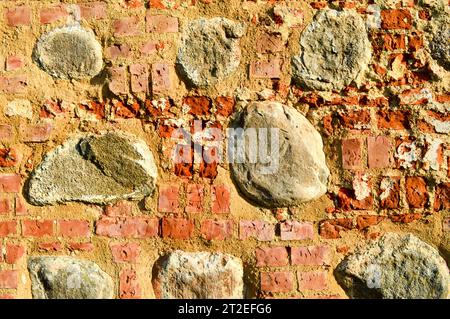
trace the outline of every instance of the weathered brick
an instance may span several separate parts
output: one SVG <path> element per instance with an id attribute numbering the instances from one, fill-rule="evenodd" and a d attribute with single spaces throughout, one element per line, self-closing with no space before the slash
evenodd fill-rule
<path id="1" fill-rule="evenodd" d="M 410 112 L 406 110 L 397 110 L 395 111 L 381 110 L 377 112 L 378 124 L 378 128 L 383 129 L 388 129 L 399 130 L 410 129 L 409 117 L 410 119 Z"/>
<path id="2" fill-rule="evenodd" d="M 261 267 L 267 266 L 270 267 L 276 267 L 287 266 L 289 263 L 289 259 L 288 252 L 286 247 L 260 247 L 256 249 L 256 262 L 257 260 L 256 266 Z"/>
<path id="3" fill-rule="evenodd" d="M 161 15 L 149 15 L 151 14 L 147 15 L 147 32 L 166 33 L 174 33 L 178 32 L 178 18 Z"/>
<path id="4" fill-rule="evenodd" d="M 263 78 L 261 79 L 267 78 L 271 79 L 272 78 L 280 78 L 281 74 L 281 61 L 275 58 L 268 61 L 256 61 L 251 63 L 250 66 L 250 78 Z"/>
<path id="5" fill-rule="evenodd" d="M 133 205 L 131 202 L 125 201 L 121 201 L 111 205 L 106 205 L 104 209 L 104 213 L 108 216 L 112 217 L 123 216 L 130 216 L 132 212 Z"/>
<path id="6" fill-rule="evenodd" d="M 16 270 L 0 270 L 0 288 L 9 289 L 16 289 L 18 286 L 18 278 L 19 280 L 18 271 Z"/>
<path id="7" fill-rule="evenodd" d="M 325 290 L 328 288 L 327 275 L 327 271 L 320 271 L 306 272 L 298 271 L 297 274 L 298 282 L 300 291 L 307 290 L 312 290 L 316 291 Z"/>
<path id="8" fill-rule="evenodd" d="M 90 228 L 90 224 L 88 221 L 80 220 L 60 220 L 59 223 L 59 235 L 65 237 L 89 237 L 91 233 Z"/>
<path id="9" fill-rule="evenodd" d="M 14 203 L 12 201 L 10 196 L 0 195 L 0 215 L 7 215 L 12 211 L 14 207 Z"/>
<path id="10" fill-rule="evenodd" d="M 207 240 L 220 240 L 231 239 L 233 235 L 233 228 L 234 224 L 232 220 L 217 220 L 207 219 L 202 222 L 201 227 L 201 233 L 203 237 Z"/>
<path id="11" fill-rule="evenodd" d="M 132 16 L 134 17 L 130 17 L 122 18 L 113 22 L 113 28 L 115 36 L 121 37 L 128 36 L 136 36 L 141 34 L 139 19 L 138 17 Z"/>
<path id="12" fill-rule="evenodd" d="M 207 115 L 209 115 L 211 110 L 211 101 L 208 97 L 202 96 L 190 96 L 185 98 L 184 97 L 183 104 L 190 108 L 189 109 L 189 114 L 200 116 Z"/>
<path id="13" fill-rule="evenodd" d="M 342 165 L 344 169 L 353 169 L 362 167 L 362 143 L 361 139 L 343 139 L 342 142 Z"/>
<path id="14" fill-rule="evenodd" d="M 388 30 L 395 29 L 410 29 L 412 24 L 412 17 L 410 12 L 406 9 L 393 9 L 389 10 L 381 10 L 381 27 Z"/>
<path id="15" fill-rule="evenodd" d="M 211 209 L 214 214 L 226 214 L 230 213 L 230 199 L 231 201 L 230 189 L 228 186 L 224 185 L 212 185 L 211 188 L 211 205 L 212 205 Z"/>
<path id="16" fill-rule="evenodd" d="M 324 238 L 327 239 L 336 239 L 341 238 L 341 234 L 339 234 L 343 231 L 351 230 L 353 228 L 353 224 L 352 219 L 348 218 L 339 218 L 337 219 L 325 220 L 319 223 L 319 235 Z"/>
<path id="17" fill-rule="evenodd" d="M 105 49 L 107 50 L 106 51 L 106 57 L 113 60 L 119 58 L 129 58 L 131 54 L 131 49 L 129 45 L 125 44 L 115 44 Z"/>
<path id="18" fill-rule="evenodd" d="M 314 239 L 314 230 L 312 222 L 304 222 L 289 220 L 280 224 L 280 234 L 282 240 L 299 240 Z"/>
<path id="19" fill-rule="evenodd" d="M 140 238 L 149 238 L 157 236 L 158 233 L 159 223 L 157 218 L 131 217 L 119 217 L 115 218 L 109 217 L 103 217 L 96 222 L 96 234 L 100 236 L 115 237 Z"/>
<path id="20" fill-rule="evenodd" d="M 16 55 L 9 55 L 6 59 L 6 71 L 14 71 L 20 69 L 24 67 L 24 61 L 22 56 Z"/>
<path id="21" fill-rule="evenodd" d="M 275 225 L 261 220 L 244 220 L 240 222 L 239 237 L 241 240 L 246 240 L 250 238 L 254 238 L 260 241 L 270 241 L 274 239 L 275 235 Z"/>
<path id="22" fill-rule="evenodd" d="M 153 94 L 160 94 L 168 92 L 171 88 L 170 71 L 169 67 L 166 63 L 160 62 L 152 64 L 152 72 L 151 76 L 152 80 L 152 90 Z"/>
<path id="23" fill-rule="evenodd" d="M 72 242 L 74 243 L 69 243 L 67 244 L 67 248 L 71 251 L 85 251 L 89 252 L 94 250 L 95 248 L 93 244 L 89 242 Z"/>
<path id="24" fill-rule="evenodd" d="M 423 177 L 413 176 L 409 176 L 411 177 L 406 177 L 406 181 L 405 185 L 406 191 L 406 198 L 410 208 L 424 208 L 428 204 L 429 196 L 427 189 L 427 183 Z"/>
<path id="25" fill-rule="evenodd" d="M 12 221 L 0 221 L 0 238 L 9 236 L 11 235 L 15 235 L 17 232 L 17 223 L 18 222 L 10 220 Z"/>
<path id="26" fill-rule="evenodd" d="M 25 252 L 25 247 L 22 245 L 6 243 L 6 255 L 5 259 L 6 263 L 10 264 L 14 264 L 16 263 L 24 256 Z"/>
<path id="27" fill-rule="evenodd" d="M 272 34 L 268 33 L 262 33 L 258 38 L 256 42 L 256 49 L 258 53 L 266 54 L 270 53 L 274 53 L 281 52 L 284 48 L 284 42 L 282 39 L 281 34 L 275 34 L 277 33 Z"/>
<path id="28" fill-rule="evenodd" d="M 6 22 L 8 26 L 14 27 L 22 25 L 26 26 L 31 25 L 31 8 L 27 6 L 15 6 L 17 7 L 13 7 L 6 9 L 5 14 Z"/>
<path id="29" fill-rule="evenodd" d="M 186 219 L 182 218 L 163 218 L 162 223 L 162 234 L 163 238 L 177 239 L 181 239 L 185 240 L 191 238 L 194 230 L 194 224 L 193 220 Z"/>
<path id="30" fill-rule="evenodd" d="M 13 129 L 11 125 L 5 124 L 0 124 L 0 141 L 10 141 L 13 137 Z"/>
<path id="31" fill-rule="evenodd" d="M 132 263 L 136 263 L 140 255 L 140 245 L 136 243 L 127 243 L 123 244 L 117 243 L 112 243 L 111 245 L 110 243 L 111 253 L 112 253 L 114 262 L 120 263 L 121 262 Z"/>
<path id="32" fill-rule="evenodd" d="M 54 233 L 54 221 L 52 220 L 25 220 L 23 221 L 22 222 L 22 233 L 24 237 L 37 237 L 52 236 Z"/>
<path id="33" fill-rule="evenodd" d="M 291 261 L 292 265 L 328 265 L 331 260 L 331 251 L 330 247 L 326 246 L 306 246 L 304 247 L 291 247 Z"/>
<path id="34" fill-rule="evenodd" d="M 126 269 L 121 271 L 119 278 L 119 295 L 120 299 L 137 299 L 141 298 L 141 289 L 137 275 L 135 270 L 130 269 Z"/>
<path id="35" fill-rule="evenodd" d="M 147 93 L 149 88 L 149 74 L 148 67 L 147 65 L 137 64 L 132 64 L 131 66 L 130 64 L 131 84 L 131 89 L 133 93 Z"/>
<path id="36" fill-rule="evenodd" d="M 51 137 L 53 130 L 53 125 L 50 123 L 44 123 L 40 124 L 35 124 L 21 125 L 20 127 L 21 141 L 28 143 L 39 143 L 48 141 Z"/>
<path id="37" fill-rule="evenodd" d="M 234 111 L 235 102 L 233 97 L 228 97 L 220 96 L 215 99 L 215 105 L 217 110 L 216 113 L 217 114 L 225 117 L 229 117 Z"/>
<path id="38" fill-rule="evenodd" d="M 203 185 L 199 184 L 189 184 L 187 185 L 186 194 L 186 203 L 185 212 L 188 213 L 200 213 L 203 211 L 204 189 Z"/>
<path id="39" fill-rule="evenodd" d="M 125 67 L 112 67 L 108 68 L 108 77 L 109 75 L 108 87 L 111 92 L 117 95 L 123 94 L 127 94 L 128 92 L 128 87 Z"/>
<path id="40" fill-rule="evenodd" d="M 161 186 L 159 190 L 158 209 L 161 212 L 168 213 L 173 212 L 177 212 L 180 210 L 179 203 L 180 197 L 179 192 L 179 188 L 176 184 L 171 186 Z"/>
<path id="41" fill-rule="evenodd" d="M 379 136 L 375 137 L 368 137 L 367 141 L 368 153 L 368 168 L 385 168 L 390 166 L 391 160 L 391 150 L 392 146 L 391 142 L 389 138 L 385 136 Z"/>
<path id="42" fill-rule="evenodd" d="M 0 192 L 11 193 L 19 193 L 21 189 L 22 180 L 19 174 L 0 174 Z"/>
<path id="43" fill-rule="evenodd" d="M 11 94 L 16 94 L 25 93 L 28 85 L 28 79 L 26 75 L 14 75 L 12 76 L 0 76 L 0 93 Z"/>
<path id="44" fill-rule="evenodd" d="M 399 208 L 400 202 L 400 177 L 383 177 L 380 183 L 380 190 L 379 194 L 380 198 L 380 207 L 386 209 L 395 209 Z"/>
<path id="45" fill-rule="evenodd" d="M 98 20 L 106 18 L 107 14 L 107 4 L 104 2 L 97 1 L 99 2 L 90 2 L 82 3 L 78 4 L 80 10 L 80 14 L 81 18 L 86 19 L 94 19 Z"/>
<path id="46" fill-rule="evenodd" d="M 442 183 L 436 186 L 435 196 L 434 209 L 435 211 L 446 210 L 450 209 L 450 183 Z"/>
<path id="47" fill-rule="evenodd" d="M 356 220 L 356 227 L 358 230 L 362 230 L 375 225 L 379 224 L 385 218 L 382 216 L 365 215 L 361 216 L 358 216 Z"/>
<path id="48" fill-rule="evenodd" d="M 294 283 L 295 279 L 293 273 L 288 271 L 281 271 L 277 272 L 265 272 L 261 273 L 261 291 L 266 292 L 278 293 L 289 292 L 294 289 Z"/>
<path id="49" fill-rule="evenodd" d="M 40 11 L 40 22 L 43 24 L 49 24 L 67 18 L 69 15 L 68 11 L 66 8 L 66 6 L 61 4 L 62 5 L 58 5 L 50 7 L 45 8 Z"/>
<path id="50" fill-rule="evenodd" d="M 38 249 L 42 251 L 49 252 L 57 252 L 62 250 L 63 249 L 63 245 L 59 242 L 45 242 L 43 243 L 39 243 L 38 245 Z"/>

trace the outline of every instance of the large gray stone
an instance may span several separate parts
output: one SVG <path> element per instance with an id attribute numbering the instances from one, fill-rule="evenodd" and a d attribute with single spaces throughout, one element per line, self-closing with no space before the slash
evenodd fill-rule
<path id="1" fill-rule="evenodd" d="M 156 263 L 153 269 L 153 277 L 152 282 L 154 290 L 155 296 L 160 299 L 230 299 L 243 298 L 243 266 L 241 260 L 231 255 L 218 253 L 198 252 L 194 253 L 179 251 L 175 251 L 159 259 Z"/>
<path id="2" fill-rule="evenodd" d="M 337 280 L 351 298 L 379 298 L 392 299 L 447 298 L 449 291 L 449 272 L 445 261 L 434 248 L 411 234 L 404 234 L 388 233 L 378 240 L 362 248 L 353 254 L 345 258 L 337 267 L 335 273 Z"/>
<path id="3" fill-rule="evenodd" d="M 436 60 L 438 64 L 445 68 L 446 70 L 450 71 L 450 18 L 447 16 L 443 16 L 436 24 L 434 27 L 433 38 L 429 44 L 429 48 L 431 52 L 431 56 Z"/>
<path id="4" fill-rule="evenodd" d="M 103 65 L 102 52 L 102 48 L 92 31 L 84 29 L 78 26 L 70 26 L 56 29 L 55 29 L 41 36 L 36 45 L 34 50 L 33 57 L 34 61 L 46 72 L 53 77 L 63 79 L 76 79 L 91 78 L 98 74 L 102 69 Z"/>
<path id="5" fill-rule="evenodd" d="M 183 31 L 181 43 L 177 58 L 177 62 L 180 70 L 193 86 L 209 86 L 214 84 L 218 81 L 229 76 L 236 71 L 240 63 L 241 51 L 239 47 L 239 38 L 243 36 L 245 32 L 245 28 L 243 24 L 223 18 L 217 17 L 218 18 L 207 19 L 203 18 L 189 22 Z"/>
<path id="6" fill-rule="evenodd" d="M 292 59 L 293 69 L 293 76 L 296 81 L 313 90 L 340 90 L 347 86 L 365 71 L 371 58 L 371 45 L 369 41 L 363 19 L 357 13 L 350 11 L 321 10 L 303 32 L 300 39 L 300 54 Z"/>
<path id="7" fill-rule="evenodd" d="M 228 153 L 233 178 L 239 189 L 248 199 L 262 206 L 271 208 L 291 206 L 316 199 L 326 193 L 328 177 L 330 173 L 326 163 L 321 136 L 314 127 L 304 116 L 294 109 L 276 102 L 253 102 L 238 115 L 232 125 L 234 129 L 242 128 L 247 132 L 236 140 L 238 146 L 246 149 L 240 152 L 246 156 L 239 157 L 239 152 L 232 150 L 234 141 L 230 138 L 229 142 Z M 249 135 L 252 129 L 257 129 L 258 137 Z M 265 135 L 268 141 L 266 144 L 271 147 L 265 147 L 263 141 Z M 260 154 L 266 154 L 271 155 L 267 160 Z M 278 140 L 276 135 L 272 135 L 272 129 L 278 133 Z M 258 153 L 256 160 L 252 154 Z M 252 149 L 251 145 L 256 146 L 256 151 Z M 277 155 L 271 151 L 279 150 Z M 233 153 L 237 155 L 232 158 Z M 278 146 L 274 142 L 278 142 Z"/>
<path id="8" fill-rule="evenodd" d="M 27 192 L 29 201 L 36 205 L 44 205 L 76 201 L 98 204 L 105 204 L 123 199 L 133 199 L 137 200 L 151 194 L 154 190 L 157 177 L 157 170 L 152 153 L 144 142 L 128 135 L 116 133 L 107 133 L 99 136 L 88 136 L 73 138 L 46 155 L 43 161 L 32 174 L 28 184 Z"/>
<path id="9" fill-rule="evenodd" d="M 32 294 L 34 299 L 110 299 L 114 297 L 114 285 L 111 277 L 100 269 L 97 264 L 89 261 L 66 257 L 40 256 L 42 257 L 31 257 L 28 262 L 28 269 L 30 274 L 32 287 Z"/>

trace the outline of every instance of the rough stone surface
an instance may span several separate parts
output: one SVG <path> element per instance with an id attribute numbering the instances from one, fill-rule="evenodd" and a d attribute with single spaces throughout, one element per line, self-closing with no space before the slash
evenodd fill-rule
<path id="1" fill-rule="evenodd" d="M 275 128 L 279 129 L 279 160 L 278 167 L 273 170 L 267 168 L 277 166 L 268 163 L 259 156 L 257 161 L 250 159 L 250 147 L 245 147 L 245 157 L 244 161 L 232 163 L 231 168 L 233 178 L 238 187 L 247 198 L 262 206 L 273 208 L 289 206 L 316 199 L 324 194 L 327 189 L 327 183 L 330 172 L 326 164 L 321 136 L 306 118 L 294 109 L 276 102 L 258 102 L 251 104 L 238 115 L 233 124 L 233 128 Z M 266 135 L 269 142 L 271 138 L 270 133 L 258 130 Z M 267 150 L 266 154 L 271 154 L 271 147 Z M 239 143 L 244 146 L 244 141 Z"/>
<path id="2" fill-rule="evenodd" d="M 231 255 L 218 253 L 198 252 L 194 253 L 179 251 L 175 251 L 158 260 L 153 269 L 153 279 L 152 281 L 156 297 L 162 299 L 232 299 L 243 298 L 244 291 L 243 280 L 243 266 L 241 260 Z"/>
<path id="3" fill-rule="evenodd" d="M 338 265 L 335 272 L 337 280 L 351 298 L 382 298 L 391 299 L 446 298 L 449 292 L 449 272 L 445 261 L 434 248 L 411 234 L 401 235 L 403 234 L 388 233 L 381 238 L 347 257 Z"/>
<path id="4" fill-rule="evenodd" d="M 72 201 L 78 201 L 97 204 L 105 204 L 123 199 L 140 199 L 152 193 L 154 189 L 157 176 L 157 170 L 152 154 L 144 142 L 127 135 L 115 133 L 107 133 L 100 136 L 79 137 L 71 139 L 48 154 L 33 173 L 29 181 L 28 192 L 29 201 L 33 204 L 38 205 L 54 204 Z"/>
<path id="5" fill-rule="evenodd" d="M 182 40 L 178 54 L 177 63 L 184 76 L 195 86 L 209 86 L 214 84 L 218 81 L 231 75 L 238 67 L 240 63 L 241 52 L 239 46 L 239 38 L 243 36 L 245 32 L 245 25 L 223 18 L 218 17 L 211 19 L 206 19 L 202 18 L 191 22 L 186 26 L 182 36 Z"/>
<path id="6" fill-rule="evenodd" d="M 32 286 L 32 294 L 34 299 L 111 299 L 114 295 L 114 285 L 111 277 L 100 269 L 97 264 L 90 261 L 76 259 L 69 257 L 62 257 L 45 256 L 41 257 L 31 257 L 28 262 L 28 269 L 30 274 Z"/>
<path id="7" fill-rule="evenodd" d="M 41 36 L 36 45 L 33 55 L 34 60 L 42 69 L 53 77 L 64 79 L 73 79 L 92 78 L 100 72 L 103 66 L 102 52 L 102 48 L 99 42 L 97 41 L 93 32 L 82 28 L 78 26 L 70 26 L 53 30 Z"/>
<path id="8" fill-rule="evenodd" d="M 359 77 L 366 69 L 371 57 L 371 46 L 366 31 L 364 22 L 360 16 L 350 11 L 323 10 L 317 14 L 311 24 L 307 26 L 300 39 L 300 54 L 292 59 L 293 67 L 293 76 L 295 80 L 311 89 L 322 90 L 341 90 Z"/>
<path id="9" fill-rule="evenodd" d="M 438 64 L 445 68 L 446 70 L 450 71 L 450 18 L 442 18 L 436 25 L 435 31 L 432 39 L 429 46 L 431 52 L 431 56 L 436 60 Z"/>

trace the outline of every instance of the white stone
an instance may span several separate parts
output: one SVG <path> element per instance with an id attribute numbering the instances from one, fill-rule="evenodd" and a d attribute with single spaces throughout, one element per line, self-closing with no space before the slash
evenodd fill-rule
<path id="1" fill-rule="evenodd" d="M 5 115 L 9 117 L 17 116 L 29 119 L 32 119 L 33 116 L 33 112 L 31 104 L 29 100 L 23 99 L 19 99 L 8 102 L 5 108 Z"/>

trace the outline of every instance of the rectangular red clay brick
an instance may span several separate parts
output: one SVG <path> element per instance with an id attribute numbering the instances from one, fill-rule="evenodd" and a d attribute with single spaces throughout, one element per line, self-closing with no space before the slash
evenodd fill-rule
<path id="1" fill-rule="evenodd" d="M 170 71 L 169 67 L 166 63 L 160 62 L 158 63 L 154 63 L 152 66 L 152 72 L 151 76 L 152 82 L 152 90 L 153 94 L 159 94 L 167 92 L 171 89 Z"/>
<path id="2" fill-rule="evenodd" d="M 62 244 L 59 242 L 45 242 L 43 243 L 39 243 L 38 245 L 38 249 L 42 251 L 50 252 L 54 252 L 61 251 L 63 248 Z"/>
<path id="3" fill-rule="evenodd" d="M 381 110 L 377 112 L 378 124 L 378 128 L 383 129 L 402 130 L 410 128 L 409 117 L 410 119 L 410 112 L 407 110 Z"/>
<path id="4" fill-rule="evenodd" d="M 30 7 L 26 6 L 15 6 L 17 7 L 13 7 L 6 9 L 5 14 L 6 24 L 9 26 L 14 27 L 22 25 L 27 25 L 25 26 L 31 25 L 31 16 L 32 12 Z"/>
<path id="5" fill-rule="evenodd" d="M 17 232 L 17 222 L 15 221 L 0 221 L 0 238 L 5 237 L 12 235 L 15 235 Z"/>
<path id="6" fill-rule="evenodd" d="M 176 185 L 173 185 L 169 186 L 160 186 L 159 192 L 158 205 L 158 210 L 161 212 L 165 213 L 174 212 L 172 213 L 178 212 L 180 208 L 179 205 L 180 196 L 179 193 L 179 187 Z"/>
<path id="7" fill-rule="evenodd" d="M 18 216 L 23 216 L 28 214 L 28 212 L 27 205 L 25 200 L 21 195 L 17 194 L 16 196 L 15 194 L 15 207 L 14 205 L 15 211 L 15 215 Z"/>
<path id="8" fill-rule="evenodd" d="M 230 213 L 230 189 L 228 186 L 224 185 L 212 185 L 211 188 L 211 209 L 214 214 L 226 214 Z"/>
<path id="9" fill-rule="evenodd" d="M 128 17 L 117 20 L 116 19 L 113 23 L 113 27 L 114 33 L 116 36 L 134 36 L 138 35 L 142 33 L 140 29 L 140 22 L 139 24 L 140 19 L 137 17 Z"/>
<path id="10" fill-rule="evenodd" d="M 130 269 L 126 269 L 121 271 L 119 278 L 119 295 L 120 299 L 137 299 L 141 298 L 141 289 L 137 275 L 135 270 Z"/>
<path id="11" fill-rule="evenodd" d="M 362 168 L 362 143 L 361 139 L 343 139 L 342 142 L 342 165 L 344 169 L 353 169 Z"/>
<path id="12" fill-rule="evenodd" d="M 110 246 L 113 257 L 114 262 L 120 263 L 119 262 L 135 263 L 139 257 L 141 248 L 139 244 L 135 243 L 127 243 L 123 244 L 117 243 L 111 243 Z"/>
<path id="13" fill-rule="evenodd" d="M 147 15 L 147 32 L 166 33 L 174 33 L 178 32 L 178 18 L 161 15 L 157 15 L 155 16 L 151 15 Z"/>
<path id="14" fill-rule="evenodd" d="M 147 93 L 149 88 L 149 74 L 148 67 L 147 65 L 137 64 L 132 64 L 131 66 L 130 64 L 131 84 L 131 89 L 133 93 Z"/>
<path id="15" fill-rule="evenodd" d="M 151 40 L 142 44 L 142 45 L 139 50 L 142 55 L 147 56 L 145 55 L 150 55 L 156 53 L 158 50 L 158 42 L 154 41 L 155 40 Z"/>
<path id="16" fill-rule="evenodd" d="M 278 59 L 272 59 L 269 61 L 256 61 L 251 63 L 250 66 L 250 78 L 280 78 L 281 74 L 281 70 L 280 67 L 281 61 Z"/>
<path id="17" fill-rule="evenodd" d="M 384 136 L 379 136 L 375 137 L 368 137 L 367 141 L 368 145 L 368 168 L 385 168 L 390 166 L 391 161 L 391 157 L 390 152 L 393 145 L 388 137 Z"/>
<path id="18" fill-rule="evenodd" d="M 13 137 L 13 129 L 11 125 L 5 124 L 0 124 L 0 141 L 10 141 Z"/>
<path id="19" fill-rule="evenodd" d="M 89 252 L 94 250 L 95 248 L 93 244 L 89 242 L 82 242 L 78 243 L 76 242 L 74 243 L 69 243 L 67 244 L 67 248 L 71 251 L 87 251 Z"/>
<path id="20" fill-rule="evenodd" d="M 133 205 L 131 202 L 125 201 L 121 201 L 113 205 L 109 205 L 105 206 L 104 211 L 104 213 L 108 216 L 114 217 L 121 216 L 130 216 L 132 212 Z"/>
<path id="21" fill-rule="evenodd" d="M 154 237 L 158 235 L 159 222 L 157 218 L 128 217 L 119 217 L 115 218 L 109 217 L 103 217 L 96 222 L 96 234 L 101 236 L 114 237 L 143 238 L 147 238 Z"/>
<path id="22" fill-rule="evenodd" d="M 406 9 L 394 9 L 390 10 L 381 10 L 381 28 L 391 30 L 394 29 L 410 29 L 412 24 L 412 17 L 410 12 Z"/>
<path id="23" fill-rule="evenodd" d="M 22 180 L 19 174 L 0 174 L 0 192 L 11 193 L 16 193 L 20 192 L 21 188 Z"/>
<path id="24" fill-rule="evenodd" d="M 201 233 L 203 237 L 207 240 L 220 240 L 231 239 L 233 235 L 233 228 L 234 224 L 232 220 L 213 220 L 209 219 L 202 222 L 201 227 Z"/>
<path id="25" fill-rule="evenodd" d="M 18 286 L 18 271 L 16 270 L 0 270 L 0 288 L 9 289 L 16 289 Z"/>
<path id="26" fill-rule="evenodd" d="M 260 247 L 256 249 L 256 256 L 257 266 L 260 267 L 268 266 L 269 267 L 276 267 L 287 266 L 289 263 L 289 259 L 288 252 L 286 247 Z"/>
<path id="27" fill-rule="evenodd" d="M 88 221 L 82 220 L 60 220 L 59 223 L 59 235 L 65 237 L 89 237 L 91 233 L 90 228 L 90 224 Z"/>
<path id="28" fill-rule="evenodd" d="M 27 88 L 28 83 L 27 76 L 25 75 L 16 75 L 12 76 L 0 76 L 0 93 L 11 94 L 16 94 L 25 93 Z"/>
<path id="29" fill-rule="evenodd" d="M 97 20 L 106 18 L 107 14 L 107 4 L 104 2 L 85 2 L 87 3 L 82 3 L 78 4 L 80 11 L 81 18 L 86 19 L 95 19 Z"/>
<path id="30" fill-rule="evenodd" d="M 0 215 L 8 215 L 14 208 L 14 204 L 12 201 L 11 197 L 8 195 L 9 196 L 4 195 L 0 195 Z"/>
<path id="31" fill-rule="evenodd" d="M 115 94 L 119 95 L 122 94 L 127 94 L 128 92 L 128 87 L 127 80 L 126 71 L 125 67 L 121 66 L 122 67 L 111 67 L 107 69 L 108 73 L 108 86 L 109 90 Z"/>
<path id="32" fill-rule="evenodd" d="M 325 265 L 329 264 L 331 251 L 328 246 L 309 246 L 305 247 L 291 247 L 291 261 L 292 265 Z"/>
<path id="33" fill-rule="evenodd" d="M 246 240 L 250 238 L 255 238 L 259 241 L 270 241 L 274 239 L 275 235 L 275 225 L 268 222 L 263 221 L 259 220 L 255 220 L 253 221 L 240 221 L 239 238 L 242 240 Z"/>
<path id="34" fill-rule="evenodd" d="M 53 125 L 50 123 L 43 123 L 41 124 L 36 124 L 22 125 L 20 126 L 21 140 L 24 142 L 36 143 L 45 142 L 49 140 L 51 136 L 53 129 Z"/>
<path id="35" fill-rule="evenodd" d="M 129 45 L 125 44 L 115 44 L 106 48 L 105 53 L 106 57 L 113 60 L 119 58 L 129 58 L 131 54 L 131 49 Z"/>
<path id="36" fill-rule="evenodd" d="M 49 24 L 67 18 L 69 15 L 65 5 L 58 5 L 54 6 L 45 8 L 40 11 L 40 20 L 41 24 Z"/>
<path id="37" fill-rule="evenodd" d="M 162 223 L 162 234 L 163 238 L 178 239 L 184 240 L 186 239 L 190 239 L 194 230 L 194 224 L 193 220 L 186 219 L 182 218 L 163 218 Z"/>
<path id="38" fill-rule="evenodd" d="M 410 208 L 425 208 L 428 204 L 429 199 L 429 195 L 427 191 L 427 184 L 426 180 L 422 177 L 418 176 L 408 176 L 405 183 L 406 193 L 406 198 Z"/>
<path id="39" fill-rule="evenodd" d="M 278 293 L 289 292 L 294 289 L 294 283 L 295 279 L 293 273 L 288 271 L 282 271 L 278 272 L 265 272 L 261 273 L 261 291 L 266 292 Z"/>
<path id="40" fill-rule="evenodd" d="M 319 291 L 328 289 L 327 275 L 327 271 L 322 271 L 304 272 L 298 271 L 297 274 L 298 282 L 300 291 L 306 290 L 310 290 Z"/>
<path id="41" fill-rule="evenodd" d="M 54 232 L 53 230 L 54 228 L 54 221 L 52 220 L 26 220 L 22 221 L 22 230 L 23 236 L 28 237 L 37 237 L 52 236 Z"/>
<path id="42" fill-rule="evenodd" d="M 187 185 L 186 194 L 186 203 L 185 212 L 188 213 L 200 213 L 203 211 L 204 191 L 204 186 L 200 184 L 189 184 Z"/>
<path id="43" fill-rule="evenodd" d="M 6 243 L 6 257 L 5 259 L 6 263 L 10 264 L 14 264 L 16 263 L 24 256 L 25 252 L 25 247 L 21 245 L 12 244 L 8 243 L 7 245 Z"/>
<path id="44" fill-rule="evenodd" d="M 22 56 L 16 55 L 11 55 L 6 58 L 6 68 L 5 66 L 6 71 L 14 71 L 20 69 L 24 66 L 24 61 Z"/>
<path id="45" fill-rule="evenodd" d="M 304 222 L 289 220 L 280 224 L 280 231 L 282 240 L 299 240 L 314 239 L 314 230 L 312 222 Z"/>

